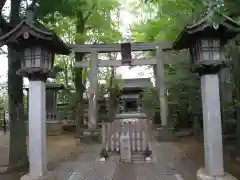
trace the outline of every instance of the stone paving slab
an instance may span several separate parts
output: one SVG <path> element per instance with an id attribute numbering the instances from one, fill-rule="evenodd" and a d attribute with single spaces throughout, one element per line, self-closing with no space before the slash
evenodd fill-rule
<path id="1" fill-rule="evenodd" d="M 75 160 L 63 163 L 56 168 L 55 172 L 58 180 L 67 180 L 70 175 L 75 172 L 76 167 L 80 164 L 78 163 L 91 163 L 95 162 L 99 155 L 101 149 L 101 145 L 97 144 L 95 145 L 88 145 L 88 146 L 85 152 L 83 153 L 78 157 Z"/>
<path id="2" fill-rule="evenodd" d="M 90 163 L 85 162 L 83 163 L 81 163 L 77 164 L 75 168 L 73 173 L 69 176 L 68 180 L 112 180 L 116 165 L 116 163 L 110 162 L 105 163 L 103 162 L 88 162 Z"/>
<path id="3" fill-rule="evenodd" d="M 153 164 L 118 164 L 116 170 L 114 174 L 113 180 L 136 180 L 179 180 L 175 174 L 171 173 L 161 173 L 159 170 L 159 168 L 156 163 L 151 163 Z"/>
<path id="4" fill-rule="evenodd" d="M 153 155 L 154 155 L 156 159 L 157 165 L 159 168 L 160 173 L 172 173 L 176 175 L 176 173 L 179 180 L 185 179 L 183 180 L 192 180 L 196 179 L 196 173 L 198 168 L 194 162 L 185 154 L 171 142 L 153 142 L 152 145 Z"/>
<path id="5" fill-rule="evenodd" d="M 82 162 L 95 162 L 97 158 L 98 159 L 100 156 L 100 152 L 102 148 L 102 145 L 100 144 L 94 144 L 86 146 L 88 147 L 88 150 L 76 159 L 77 161 Z"/>
<path id="6" fill-rule="evenodd" d="M 100 162 L 99 155 L 100 157 L 100 151 L 102 147 L 100 144 L 95 144 L 93 145 L 89 145 L 87 150 L 77 158 L 76 159 L 76 160 L 71 162 L 65 163 L 58 167 L 56 171 L 57 177 L 58 180 L 111 180 L 116 166 L 116 161 L 112 158 L 105 162 Z"/>

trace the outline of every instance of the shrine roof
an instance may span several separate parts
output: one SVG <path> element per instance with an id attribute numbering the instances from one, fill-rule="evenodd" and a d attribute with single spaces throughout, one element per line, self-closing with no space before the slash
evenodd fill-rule
<path id="1" fill-rule="evenodd" d="M 136 78 L 132 79 L 123 79 L 123 87 L 124 89 L 129 88 L 143 88 L 147 87 L 152 86 L 152 83 L 150 78 Z"/>

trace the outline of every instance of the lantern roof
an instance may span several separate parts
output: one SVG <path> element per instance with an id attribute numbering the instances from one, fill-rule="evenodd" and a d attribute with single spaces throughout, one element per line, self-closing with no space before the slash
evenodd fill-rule
<path id="1" fill-rule="evenodd" d="M 65 88 L 64 84 L 57 84 L 49 82 L 47 82 L 46 85 L 46 90 L 58 91 L 59 90 L 65 89 Z M 29 88 L 27 87 L 24 88 L 27 92 Z"/>
<path id="2" fill-rule="evenodd" d="M 53 90 L 57 91 L 65 88 L 64 84 L 58 84 L 47 82 L 46 85 L 46 90 Z"/>
<path id="3" fill-rule="evenodd" d="M 66 55 L 70 53 L 70 50 L 64 42 L 57 36 L 55 32 L 49 29 L 42 24 L 37 20 L 35 20 L 32 16 L 34 16 L 30 13 L 27 17 L 20 21 L 20 23 L 15 27 L 5 34 L 0 37 L 0 46 L 2 46 L 6 44 L 13 44 L 18 45 L 21 47 L 26 47 L 35 45 L 42 46 L 51 50 L 55 53 L 58 54 L 62 54 Z"/>
<path id="4" fill-rule="evenodd" d="M 203 13 L 197 18 L 195 22 L 186 26 L 173 43 L 172 47 L 174 50 L 178 50 L 188 48 L 193 43 L 194 43 L 197 38 L 221 38 L 221 43 L 224 44 L 230 39 L 235 37 L 239 32 L 239 28 L 240 28 L 239 24 L 231 18 L 215 10 L 210 10 Z M 217 16 L 218 16 L 221 21 L 218 23 L 214 23 L 213 18 Z"/>

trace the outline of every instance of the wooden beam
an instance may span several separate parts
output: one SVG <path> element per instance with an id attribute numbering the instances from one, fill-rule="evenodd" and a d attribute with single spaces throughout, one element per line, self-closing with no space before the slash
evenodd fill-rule
<path id="1" fill-rule="evenodd" d="M 121 50 L 121 43 L 117 43 L 115 44 L 75 44 L 67 45 L 76 53 L 90 53 L 94 51 L 101 53 L 110 52 L 120 52 Z M 172 44 L 172 41 L 155 41 L 153 42 L 137 42 L 131 43 L 131 47 L 132 51 L 150 51 L 155 50 L 157 45 L 159 45 L 163 48 L 171 48 Z"/>
<path id="2" fill-rule="evenodd" d="M 99 60 L 99 67 L 112 67 L 125 66 L 129 66 L 126 64 L 122 64 L 122 61 L 120 60 Z M 146 59 L 146 58 L 144 59 L 132 59 L 131 66 L 135 66 L 148 65 L 152 65 L 156 64 L 156 59 L 154 58 L 150 58 Z M 84 61 L 80 62 L 76 62 L 75 64 L 75 67 L 80 67 L 84 68 L 89 66 L 89 61 Z"/>
<path id="3" fill-rule="evenodd" d="M 129 66 L 126 64 L 122 64 L 122 61 L 120 60 L 114 60 L 116 59 L 108 60 L 103 60 L 99 59 L 99 63 L 98 67 L 114 67 L 125 66 Z M 183 52 L 177 55 L 169 54 L 164 61 L 164 64 L 170 64 L 179 61 L 179 60 L 184 58 L 189 59 L 189 55 L 187 52 Z M 136 59 L 132 59 L 131 64 L 131 66 L 135 66 L 150 65 L 155 65 L 156 63 L 156 58 L 154 57 L 150 58 Z M 83 61 L 81 62 L 75 62 L 75 67 L 83 67 L 81 68 L 89 67 L 89 61 Z"/>

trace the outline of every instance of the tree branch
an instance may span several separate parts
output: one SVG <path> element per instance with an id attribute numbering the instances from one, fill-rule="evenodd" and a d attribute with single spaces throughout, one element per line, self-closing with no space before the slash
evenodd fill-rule
<path id="1" fill-rule="evenodd" d="M 10 19 L 10 23 L 14 25 L 18 24 L 20 20 L 20 14 L 19 16 L 21 4 L 21 0 L 12 0 L 11 3 Z"/>
<path id="2" fill-rule="evenodd" d="M 26 8 L 27 10 L 29 7 L 28 0 L 25 0 Z"/>
<path id="3" fill-rule="evenodd" d="M 32 0 L 32 2 L 30 6 L 28 7 L 31 8 L 35 8 L 36 4 L 37 4 L 38 0 Z"/>
<path id="4" fill-rule="evenodd" d="M 2 10 L 6 2 L 6 0 L 1 0 L 0 3 L 0 10 L 2 13 Z"/>
<path id="5" fill-rule="evenodd" d="M 4 6 L 6 2 L 6 0 L 1 0 L 0 3 L 0 13 L 1 11 L 0 18 L 0 31 L 6 32 L 8 29 L 8 24 L 2 15 L 2 11 Z"/>
<path id="6" fill-rule="evenodd" d="M 4 54 L 6 55 L 8 53 L 1 48 L 0 49 L 0 53 L 1 55 Z"/>
<path id="7" fill-rule="evenodd" d="M 6 33 L 10 28 L 11 30 L 10 24 L 6 21 L 2 15 L 0 15 L 0 29 L 1 33 Z"/>
<path id="8" fill-rule="evenodd" d="M 85 24 L 88 19 L 89 19 L 92 14 L 93 11 L 96 7 L 96 3 L 94 3 L 91 9 L 84 18 L 83 20 L 84 24 Z"/>

